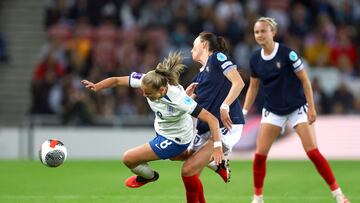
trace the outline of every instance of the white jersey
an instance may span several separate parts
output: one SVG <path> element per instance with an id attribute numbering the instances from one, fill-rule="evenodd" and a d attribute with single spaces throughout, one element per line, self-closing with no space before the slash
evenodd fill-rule
<path id="1" fill-rule="evenodd" d="M 152 101 L 148 99 L 147 100 L 151 108 L 154 112 L 156 117 L 154 122 L 154 126 L 155 130 L 158 134 L 163 136 L 179 144 L 186 144 L 192 141 L 193 133 L 193 123 L 191 115 L 197 107 L 197 103 L 193 99 L 188 96 L 181 85 L 176 86 L 168 85 L 168 89 L 166 95 L 158 100 Z M 129 86 L 135 88 L 140 88 L 142 79 L 145 75 L 145 74 L 133 72 L 129 78 Z"/>

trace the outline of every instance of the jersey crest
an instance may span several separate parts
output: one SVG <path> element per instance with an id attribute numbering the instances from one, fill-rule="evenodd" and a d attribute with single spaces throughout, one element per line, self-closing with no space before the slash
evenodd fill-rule
<path id="1" fill-rule="evenodd" d="M 186 96 L 186 98 L 185 96 L 183 100 L 184 104 L 189 105 L 191 105 L 193 101 L 190 97 Z"/>
<path id="2" fill-rule="evenodd" d="M 169 105 L 168 104 L 168 109 L 167 107 L 168 112 L 174 113 L 175 112 L 175 108 Z"/>
<path id="3" fill-rule="evenodd" d="M 294 62 L 297 60 L 298 60 L 298 55 L 293 51 L 292 50 L 289 54 L 289 59 Z"/>
<path id="4" fill-rule="evenodd" d="M 281 68 L 281 64 L 278 60 L 276 63 L 276 66 L 279 70 Z"/>
<path id="5" fill-rule="evenodd" d="M 217 60 L 221 62 L 225 62 L 223 61 L 227 60 L 227 56 L 225 54 L 221 53 L 217 53 Z"/>

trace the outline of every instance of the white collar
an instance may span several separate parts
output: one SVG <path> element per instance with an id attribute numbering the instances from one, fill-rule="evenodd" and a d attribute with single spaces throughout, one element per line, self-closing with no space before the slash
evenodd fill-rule
<path id="1" fill-rule="evenodd" d="M 274 58 L 277 52 L 279 47 L 279 43 L 277 42 L 275 42 L 275 45 L 273 50 L 271 54 L 270 55 L 266 55 L 264 54 L 264 50 L 262 47 L 261 51 L 261 55 L 262 59 L 268 61 Z"/>

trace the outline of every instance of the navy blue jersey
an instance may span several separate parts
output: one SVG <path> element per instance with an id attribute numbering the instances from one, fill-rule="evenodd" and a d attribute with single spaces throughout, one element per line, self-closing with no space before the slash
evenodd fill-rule
<path id="1" fill-rule="evenodd" d="M 237 67 L 226 55 L 220 52 L 215 52 L 211 55 L 210 55 L 206 64 L 194 78 L 192 82 L 197 82 L 198 84 L 195 91 L 196 97 L 195 101 L 199 104 L 198 105 L 204 108 L 210 112 L 218 119 L 220 123 L 220 127 L 223 127 L 220 117 L 220 107 L 223 102 L 227 96 L 231 88 L 232 83 L 226 78 L 225 74 L 230 70 Z M 231 119 L 234 124 L 245 124 L 239 100 L 237 98 L 230 106 L 230 110 L 229 114 Z M 209 131 L 209 126 L 205 123 L 199 120 L 198 121 L 197 126 L 198 134 L 202 134 Z"/>
<path id="2" fill-rule="evenodd" d="M 265 97 L 264 108 L 278 115 L 285 115 L 292 112 L 306 103 L 303 87 L 301 82 L 298 78 L 295 73 L 303 69 L 303 65 L 301 60 L 295 51 L 279 43 L 275 43 L 275 47 L 273 52 L 271 55 L 265 56 L 262 49 L 255 51 L 250 60 L 251 76 L 260 79 L 263 85 Z"/>

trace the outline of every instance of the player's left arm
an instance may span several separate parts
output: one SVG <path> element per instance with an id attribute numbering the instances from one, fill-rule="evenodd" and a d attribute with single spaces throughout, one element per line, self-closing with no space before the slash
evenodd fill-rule
<path id="1" fill-rule="evenodd" d="M 310 125 L 315 122 L 316 118 L 316 112 L 314 103 L 313 94 L 311 83 L 309 79 L 305 70 L 303 69 L 300 70 L 295 73 L 301 82 L 304 90 L 304 92 L 308 106 L 308 110 L 307 114 L 308 116 L 308 120 Z"/>
<path id="2" fill-rule="evenodd" d="M 229 115 L 229 106 L 237 99 L 240 94 L 240 93 L 244 87 L 244 82 L 241 77 L 236 67 L 232 68 L 225 73 L 225 75 L 230 82 L 232 83 L 231 88 L 227 96 L 223 102 L 220 109 L 220 117 L 224 125 L 227 129 L 231 129 L 232 123 L 232 122 Z"/>

